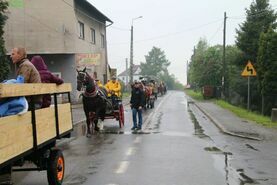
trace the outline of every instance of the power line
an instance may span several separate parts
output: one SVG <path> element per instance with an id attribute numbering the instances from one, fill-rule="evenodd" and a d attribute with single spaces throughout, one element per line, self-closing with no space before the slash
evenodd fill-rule
<path id="1" fill-rule="evenodd" d="M 268 12 L 268 10 L 262 10 L 264 11 L 260 11 L 249 15 L 233 16 L 227 18 L 234 19 L 243 19 L 247 17 L 254 17 L 258 16 L 256 17 L 261 16 L 264 14 Z M 277 8 L 273 8 L 272 10 L 276 10 Z M 276 7 L 277 5 L 276 6 L 272 6 L 272 7 Z"/>
<path id="2" fill-rule="evenodd" d="M 220 25 L 212 35 L 208 40 L 209 43 L 216 35 L 221 29 L 223 26 L 224 22 L 223 20 L 220 24 Z"/>
<path id="3" fill-rule="evenodd" d="M 204 24 L 189 28 L 175 32 L 162 35 L 160 35 L 158 36 L 145 39 L 134 41 L 135 43 L 151 41 L 173 36 L 187 32 L 199 29 L 206 26 L 216 23 L 220 21 L 222 21 L 222 19 L 217 19 L 217 20 L 209 22 Z M 112 43 L 109 45 L 114 45 L 129 44 L 129 42 L 122 42 L 118 43 Z"/>

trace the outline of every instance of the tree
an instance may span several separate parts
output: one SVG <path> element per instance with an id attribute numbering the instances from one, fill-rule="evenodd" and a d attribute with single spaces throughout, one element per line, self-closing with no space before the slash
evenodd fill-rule
<path id="1" fill-rule="evenodd" d="M 191 86 L 197 88 L 201 87 L 202 83 L 201 81 L 204 68 L 205 68 L 204 63 L 204 57 L 205 53 L 208 48 L 208 45 L 206 39 L 202 38 L 200 38 L 195 49 L 194 48 L 194 53 L 192 57 L 191 56 L 191 61 L 189 65 L 189 77 Z"/>
<path id="2" fill-rule="evenodd" d="M 5 48 L 3 36 L 4 32 L 3 27 L 4 29 L 5 22 L 7 18 L 6 14 L 5 16 L 5 11 L 6 11 L 8 6 L 8 2 L 7 1 L 3 1 L 1 0 L 0 3 L 0 81 L 2 81 L 7 78 L 7 77 L 9 73 L 9 62 L 6 57 L 6 53 Z"/>
<path id="3" fill-rule="evenodd" d="M 195 50 L 192 60 L 190 64 L 190 68 L 189 77 L 192 84 L 191 85 L 197 88 L 202 87 L 206 85 L 216 86 L 220 86 L 221 84 L 222 68 L 222 46 L 216 45 L 218 46 L 215 46 L 209 47 L 205 39 L 200 39 Z"/>
<path id="4" fill-rule="evenodd" d="M 257 65 L 257 70 L 259 85 L 259 89 L 262 95 L 262 113 L 265 114 L 263 113 L 269 114 L 271 110 L 272 107 L 277 106 L 277 72 L 277 38 L 277 32 L 276 32 L 271 28 L 266 32 L 268 33 L 262 33 L 260 38 Z"/>
<path id="5" fill-rule="evenodd" d="M 243 59 L 243 55 L 241 51 L 239 50 L 237 46 L 227 46 L 226 49 L 226 73 L 227 73 L 225 82 L 226 92 L 227 98 L 228 96 L 232 103 L 237 105 L 243 102 L 234 101 L 235 97 L 238 95 L 247 95 L 247 82 L 242 76 L 241 78 L 241 73 L 243 69 L 244 66 L 243 66 L 239 64 Z"/>
<path id="6" fill-rule="evenodd" d="M 236 30 L 237 34 L 237 39 L 236 43 L 238 47 L 243 52 L 245 56 L 245 60 L 251 60 L 254 65 L 256 64 L 256 60 L 258 51 L 259 37 L 262 32 L 266 32 L 269 28 L 270 26 L 275 29 L 277 25 L 276 21 L 277 15 L 271 8 L 269 4 L 269 0 L 256 0 L 251 3 L 251 4 L 249 9 L 246 9 L 246 21 L 241 24 L 239 30 Z"/>
<path id="7" fill-rule="evenodd" d="M 178 82 L 173 74 L 169 74 L 167 68 L 170 64 L 170 63 L 166 58 L 165 52 L 160 49 L 161 48 L 153 47 L 146 57 L 145 55 L 146 63 L 142 63 L 140 64 L 141 68 L 141 75 L 147 76 L 151 78 L 158 79 L 158 81 L 163 81 L 166 85 L 168 89 L 172 89 L 176 90 L 178 89 L 182 89 L 183 85 Z"/>
<path id="8" fill-rule="evenodd" d="M 222 46 L 217 45 L 217 46 L 210 47 L 205 51 L 204 55 L 203 68 L 201 74 L 202 72 L 202 75 L 200 79 L 202 83 L 202 86 L 205 85 L 220 86 L 221 84 L 222 70 Z"/>
<path id="9" fill-rule="evenodd" d="M 150 75 L 157 76 L 164 73 L 168 72 L 167 69 L 167 68 L 170 64 L 170 63 L 166 58 L 165 54 L 163 53 L 165 52 L 160 49 L 161 48 L 153 47 L 151 51 L 145 56 L 146 62 L 147 63 L 142 63 L 140 64 L 141 70 L 141 74 L 144 75 Z"/>

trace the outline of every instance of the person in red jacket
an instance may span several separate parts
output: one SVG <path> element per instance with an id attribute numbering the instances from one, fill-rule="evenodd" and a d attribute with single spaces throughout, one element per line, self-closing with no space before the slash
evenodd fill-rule
<path id="1" fill-rule="evenodd" d="M 39 73 L 41 78 L 41 82 L 44 83 L 57 83 L 55 84 L 59 85 L 63 83 L 63 80 L 60 78 L 51 73 L 48 69 L 44 61 L 41 56 L 34 56 L 31 61 L 31 63 L 35 66 Z M 44 95 L 43 96 L 42 108 L 49 107 L 51 104 L 51 96 L 48 94 Z"/>

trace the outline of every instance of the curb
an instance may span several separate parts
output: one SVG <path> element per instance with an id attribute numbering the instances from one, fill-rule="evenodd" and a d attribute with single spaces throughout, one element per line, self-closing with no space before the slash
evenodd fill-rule
<path id="1" fill-rule="evenodd" d="M 264 140 L 261 138 L 239 134 L 229 131 L 223 126 L 222 126 L 218 120 L 217 120 L 206 111 L 199 105 L 194 101 L 192 101 L 197 108 L 208 117 L 221 132 L 228 135 L 242 138 L 247 139 L 260 141 Z"/>

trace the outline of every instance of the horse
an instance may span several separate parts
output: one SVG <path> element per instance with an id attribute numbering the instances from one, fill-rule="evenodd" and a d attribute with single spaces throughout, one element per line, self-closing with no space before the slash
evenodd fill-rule
<path id="1" fill-rule="evenodd" d="M 87 130 L 87 137 L 91 137 L 91 129 L 93 126 L 93 122 L 94 124 L 94 129 L 95 131 L 99 131 L 98 122 L 99 117 L 103 122 L 105 118 L 105 117 L 107 102 L 107 93 L 105 89 L 103 88 L 99 88 L 96 84 L 95 80 L 86 72 L 86 68 L 82 69 L 84 70 L 76 70 L 78 74 L 77 77 L 77 90 L 80 91 L 84 88 L 84 92 L 80 95 L 82 95 L 83 109 L 85 113 L 86 118 Z"/>
<path id="2" fill-rule="evenodd" d="M 140 88 L 143 92 L 144 97 L 143 101 L 143 105 L 145 106 L 143 106 L 145 110 L 150 107 L 149 101 L 150 103 L 150 97 L 152 93 L 152 91 L 150 87 L 146 85 L 146 82 L 142 81 L 140 84 Z"/>
<path id="3" fill-rule="evenodd" d="M 158 91 L 161 95 L 161 96 L 165 94 L 165 87 L 163 82 L 161 82 L 158 87 Z"/>

